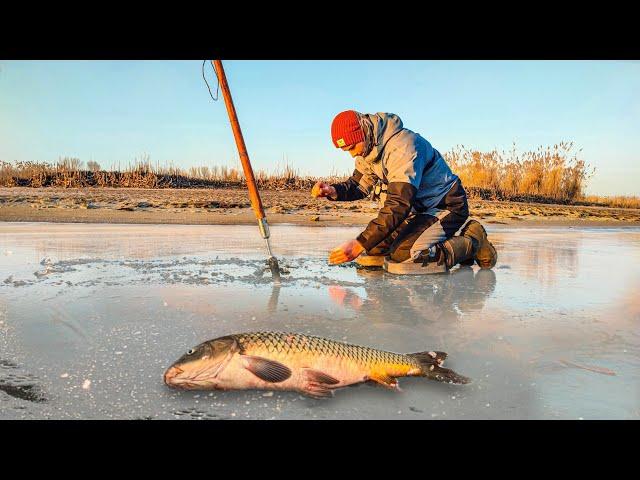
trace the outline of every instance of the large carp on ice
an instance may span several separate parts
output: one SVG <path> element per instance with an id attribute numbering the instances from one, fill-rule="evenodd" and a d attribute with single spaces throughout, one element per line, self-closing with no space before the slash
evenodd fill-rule
<path id="1" fill-rule="evenodd" d="M 314 397 L 331 397 L 335 389 L 363 382 L 374 382 L 393 389 L 398 389 L 397 377 L 420 376 L 439 381 L 458 384 L 469 383 L 469 379 L 441 366 L 447 353 L 436 351 L 429 351 L 405 354 L 395 353 L 304 334 L 277 332 L 251 332 L 221 337 L 202 343 L 190 350 L 165 371 L 164 380 L 168 386 L 180 389 L 195 390 L 224 390 L 247 389 L 292 390 Z"/>

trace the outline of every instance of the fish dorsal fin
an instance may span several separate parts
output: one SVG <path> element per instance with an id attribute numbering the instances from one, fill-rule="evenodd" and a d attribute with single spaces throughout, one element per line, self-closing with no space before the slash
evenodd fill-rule
<path id="1" fill-rule="evenodd" d="M 267 382 L 274 383 L 278 383 L 286 380 L 291 376 L 292 372 L 288 367 L 276 361 L 270 360 L 262 357 L 246 355 L 241 355 L 244 367 L 259 378 Z"/>
<path id="2" fill-rule="evenodd" d="M 325 373 L 311 368 L 308 368 L 304 370 L 308 380 L 312 382 L 321 384 L 334 385 L 340 382 L 339 380 Z"/>

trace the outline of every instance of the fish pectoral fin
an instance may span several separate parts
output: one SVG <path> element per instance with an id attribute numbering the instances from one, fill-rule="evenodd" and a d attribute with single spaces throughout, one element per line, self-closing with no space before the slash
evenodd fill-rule
<path id="1" fill-rule="evenodd" d="M 278 383 L 286 380 L 291 376 L 292 372 L 289 368 L 281 363 L 261 357 L 246 355 L 241 355 L 242 362 L 244 367 L 259 378 L 267 382 L 274 383 Z"/>
<path id="2" fill-rule="evenodd" d="M 373 382 L 379 385 L 381 385 L 387 388 L 395 390 L 400 391 L 400 389 L 397 380 L 385 374 L 375 374 L 367 376 L 367 382 Z"/>
<path id="3" fill-rule="evenodd" d="M 339 380 L 321 371 L 309 368 L 304 369 L 306 377 L 309 382 L 313 382 L 321 384 L 332 385 L 338 384 Z"/>

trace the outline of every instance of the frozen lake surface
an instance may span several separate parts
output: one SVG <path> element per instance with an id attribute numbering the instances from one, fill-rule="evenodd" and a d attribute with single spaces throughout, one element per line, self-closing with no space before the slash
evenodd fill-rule
<path id="1" fill-rule="evenodd" d="M 284 271 L 281 288 L 274 288 L 266 264 L 265 246 L 256 226 L 105 225 L 90 224 L 0 223 L 0 419 L 639 419 L 640 406 L 640 229 L 510 228 L 488 225 L 489 234 L 500 255 L 494 271 L 479 271 L 478 267 L 460 269 L 439 276 L 403 277 L 357 270 L 353 265 L 327 266 L 327 251 L 358 234 L 361 228 L 272 226 L 272 247 Z M 446 385 L 420 378 L 401 378 L 402 393 L 367 385 L 338 390 L 332 400 L 314 400 L 292 392 L 239 391 L 231 392 L 188 392 L 171 390 L 162 383 L 163 371 L 188 349 L 209 338 L 253 330 L 273 330 L 301 332 L 397 352 L 441 350 L 450 354 L 445 366 L 474 379 L 470 385 Z"/>

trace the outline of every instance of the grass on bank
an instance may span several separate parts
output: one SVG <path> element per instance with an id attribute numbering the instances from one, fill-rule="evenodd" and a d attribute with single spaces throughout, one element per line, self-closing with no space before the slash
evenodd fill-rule
<path id="1" fill-rule="evenodd" d="M 626 208 L 640 208 L 640 196 L 585 196 L 584 191 L 595 170 L 578 157 L 580 150 L 575 153 L 573 143 L 563 142 L 556 145 L 518 153 L 514 147 L 508 152 L 491 151 L 486 152 L 465 148 L 462 144 L 443 154 L 453 171 L 460 177 L 471 198 L 498 200 L 590 205 Z M 74 188 L 87 187 L 136 188 L 212 188 L 241 187 L 246 185 L 243 172 L 235 168 L 223 166 L 205 166 L 183 169 L 173 166 L 154 165 L 147 156 L 123 168 L 118 165 L 115 170 L 103 170 L 97 162 L 89 161 L 86 166 L 77 158 L 63 157 L 53 164 L 41 162 L 12 162 L 0 161 L 0 186 L 51 187 Z M 262 170 L 253 172 L 259 188 L 277 190 L 308 190 L 319 178 L 301 175 L 297 169 L 286 164 L 270 172 Z M 333 183 L 345 180 L 347 176 L 334 172 L 321 179 Z"/>

